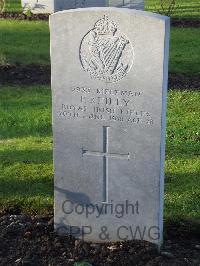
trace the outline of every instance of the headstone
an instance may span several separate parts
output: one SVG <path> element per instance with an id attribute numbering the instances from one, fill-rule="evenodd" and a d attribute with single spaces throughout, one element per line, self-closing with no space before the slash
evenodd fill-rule
<path id="1" fill-rule="evenodd" d="M 160 245 L 162 241 L 163 219 L 163 193 L 165 138 L 165 122 L 168 63 L 169 18 L 155 14 L 134 10 L 115 8 L 88 8 L 59 12 L 50 16 L 52 79 L 54 151 L 55 187 L 55 229 L 61 234 L 69 233 L 88 241 L 98 242 L 143 239 Z"/>
<path id="2" fill-rule="evenodd" d="M 109 6 L 114 7 L 122 7 L 129 8 L 133 9 L 144 10 L 144 0 L 110 0 L 109 2 Z"/>
<path id="3" fill-rule="evenodd" d="M 55 11 L 67 10 L 68 9 L 78 8 L 97 7 L 124 7 L 137 9 L 144 10 L 144 0 L 67 0 L 69 1 L 63 0 L 56 0 L 55 3 Z"/>
<path id="4" fill-rule="evenodd" d="M 53 13 L 59 11 L 78 8 L 93 7 L 119 7 L 132 8 L 137 9 L 144 10 L 144 0 L 21 0 L 22 2 L 22 7 L 25 12 L 29 10 L 33 13 Z"/>
<path id="5" fill-rule="evenodd" d="M 25 11 L 23 12 L 27 12 L 28 10 L 35 14 L 39 13 L 50 14 L 54 12 L 54 0 L 21 0 L 22 8 Z"/>
<path id="6" fill-rule="evenodd" d="M 69 1 L 63 0 L 55 0 L 55 11 L 60 11 L 65 10 L 78 8 L 93 7 L 104 7 L 106 3 L 107 0 L 67 0 Z"/>

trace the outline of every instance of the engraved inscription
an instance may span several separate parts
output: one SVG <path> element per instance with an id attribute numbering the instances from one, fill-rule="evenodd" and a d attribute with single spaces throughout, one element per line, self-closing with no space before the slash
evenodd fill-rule
<path id="1" fill-rule="evenodd" d="M 108 174 L 108 162 L 109 158 L 121 159 L 130 160 L 130 153 L 125 154 L 117 153 L 110 153 L 109 150 L 109 126 L 103 126 L 103 150 L 102 152 L 96 151 L 87 151 L 89 150 L 82 149 L 82 155 L 103 157 L 103 203 L 108 203 L 108 185 L 109 181 Z"/>
<path id="2" fill-rule="evenodd" d="M 80 86 L 76 86 L 71 88 L 72 97 L 70 97 L 68 101 L 61 104 L 57 112 L 58 116 L 62 118 L 69 119 L 84 119 L 98 121 L 112 122 L 117 123 L 121 123 L 132 126 L 139 125 L 151 127 L 155 124 L 151 113 L 147 110 L 140 108 L 138 104 L 141 100 L 144 93 L 142 91 L 125 89 L 101 88 L 95 88 Z"/>
<path id="3" fill-rule="evenodd" d="M 108 19 L 108 16 L 104 16 L 104 17 L 95 23 L 94 28 L 87 33 L 83 38 L 80 47 L 80 58 L 83 69 L 89 73 L 92 78 L 95 78 L 105 82 L 114 83 L 112 82 L 117 82 L 126 76 L 126 75 L 130 70 L 132 66 L 133 62 L 133 48 L 131 43 L 129 39 L 124 35 L 120 33 L 118 29 L 116 24 L 112 21 Z"/>

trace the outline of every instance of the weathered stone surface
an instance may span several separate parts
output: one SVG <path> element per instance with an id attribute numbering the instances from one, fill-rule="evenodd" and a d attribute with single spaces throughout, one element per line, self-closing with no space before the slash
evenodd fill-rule
<path id="1" fill-rule="evenodd" d="M 66 1 L 62 0 L 56 0 L 55 3 L 55 11 L 59 11 L 63 10 L 79 8 L 92 7 L 104 7 L 106 4 L 106 0 L 70 0 Z"/>
<path id="2" fill-rule="evenodd" d="M 135 239 L 144 239 L 158 244 L 162 243 L 163 205 L 164 153 L 165 141 L 165 117 L 167 82 L 169 27 L 169 18 L 158 15 L 140 11 L 116 8 L 92 8 L 88 9 L 58 12 L 50 17 L 52 77 L 53 110 L 54 154 L 55 184 L 55 227 L 58 232 L 63 233 L 69 232 L 88 241 L 96 242 Z"/>
<path id="3" fill-rule="evenodd" d="M 144 10 L 144 0 L 110 0 L 109 2 L 109 6 L 118 7 L 123 7 L 135 9 L 142 10 Z"/>

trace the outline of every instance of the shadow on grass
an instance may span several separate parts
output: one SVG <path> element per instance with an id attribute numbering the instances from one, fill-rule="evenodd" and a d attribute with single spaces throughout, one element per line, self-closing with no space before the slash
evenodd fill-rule
<path id="1" fill-rule="evenodd" d="M 46 175 L 45 177 L 41 177 L 36 179 L 27 178 L 12 178 L 0 179 L 0 194 L 6 199 L 18 197 L 18 198 L 22 198 L 26 199 L 26 197 L 53 197 L 53 179 L 50 175 L 47 179 Z"/>
<path id="2" fill-rule="evenodd" d="M 13 164 L 19 163 L 28 164 L 35 164 L 52 163 L 53 159 L 53 155 L 52 150 L 32 149 L 30 150 L 12 150 L 0 151 L 0 156 L 2 165 L 5 166 L 10 166 Z"/>
<path id="3" fill-rule="evenodd" d="M 44 175 L 45 169 L 39 169 L 39 166 L 37 170 L 37 177 L 33 177 L 31 172 L 29 177 L 29 172 L 23 173 L 23 177 L 19 175 L 14 177 L 10 175 L 0 179 L 0 201 L 1 205 L 0 212 L 7 212 L 16 214 L 21 212 L 36 213 L 40 214 L 52 212 L 53 208 L 53 175 L 49 174 Z"/>
<path id="4" fill-rule="evenodd" d="M 198 188 L 198 181 L 200 185 L 200 183 L 199 179 L 200 171 L 188 172 L 184 172 L 178 173 L 166 171 L 165 176 L 165 184 L 173 184 L 173 188 L 168 192 L 178 191 L 182 192 L 187 191 L 188 186 L 186 185 L 194 185 L 192 186 Z M 199 195 L 200 193 L 200 188 L 199 190 Z M 196 182 L 193 181 L 197 180 L 196 181 Z"/>
<path id="5" fill-rule="evenodd" d="M 194 219 L 184 218 L 180 216 L 174 218 L 166 219 L 164 223 L 164 238 L 167 239 L 180 238 L 185 237 L 186 240 L 190 241 L 191 238 L 200 238 L 200 219 Z"/>
<path id="6" fill-rule="evenodd" d="M 52 152 L 51 148 L 43 151 L 41 147 L 37 149 L 13 150 L 6 150 L 0 152 L 1 163 L 0 176 L 0 196 L 1 210 L 8 210 L 13 213 L 23 211 L 31 213 L 33 212 L 39 214 L 45 212 L 51 212 L 53 207 L 52 203 L 53 201 L 53 175 L 52 156 Z"/>
<path id="7" fill-rule="evenodd" d="M 43 22 L 36 22 L 38 23 L 19 21 L 7 22 L 2 21 L 1 24 L 0 39 L 2 40 L 0 44 L 0 49 L 5 58 L 3 63 L 10 64 L 32 64 L 45 65 L 50 63 L 49 44 L 49 33 L 48 24 Z"/>
<path id="8" fill-rule="evenodd" d="M 35 127 L 31 127 L 27 129 L 28 128 L 23 127 L 13 128 L 9 128 L 5 127 L 0 129 L 0 140 L 13 138 L 36 137 L 51 137 L 52 135 L 52 125 L 50 124 L 48 125 L 35 125 Z"/>
<path id="9" fill-rule="evenodd" d="M 196 158 L 200 155 L 199 146 L 197 139 L 195 143 L 195 139 L 187 144 L 186 142 L 184 146 L 182 142 L 178 144 L 179 143 L 173 143 L 167 144 L 166 151 L 167 158 L 178 158 L 180 157 L 186 159 L 188 158 L 191 159 L 195 157 Z"/>
<path id="10" fill-rule="evenodd" d="M 165 218 L 173 220 L 180 220 L 180 218 L 189 219 L 199 220 L 200 214 L 200 207 L 199 203 L 200 193 L 199 187 L 200 187 L 199 177 L 200 173 L 197 169 L 191 169 L 191 171 L 187 171 L 179 169 L 177 174 L 174 169 L 171 170 L 166 171 L 165 184 Z"/>

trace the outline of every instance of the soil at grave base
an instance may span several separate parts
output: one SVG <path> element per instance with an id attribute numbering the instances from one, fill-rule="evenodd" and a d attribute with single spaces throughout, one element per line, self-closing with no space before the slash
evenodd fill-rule
<path id="1" fill-rule="evenodd" d="M 18 65 L 9 65 L 7 66 L 0 66 L 0 86 L 3 85 L 36 85 L 34 84 L 43 85 L 50 85 L 51 75 L 51 73 L 50 66 L 46 66 L 30 65 L 26 66 Z M 183 74 L 176 74 L 170 73 L 169 76 L 169 86 L 167 86 L 171 89 L 198 90 L 200 89 L 200 75 L 187 76 Z"/>
<path id="2" fill-rule="evenodd" d="M 5 213 L 0 215 L 0 265 L 4 266 L 23 265 L 41 265 L 58 266 L 74 265 L 75 262 L 86 261 L 94 266 L 157 266 L 200 266 L 200 253 L 199 232 L 192 233 L 187 230 L 180 229 L 177 225 L 171 224 L 167 227 L 165 235 L 165 243 L 160 254 L 154 245 L 143 241 L 132 241 L 104 244 L 91 244 L 76 240 L 70 236 L 58 236 L 53 230 L 53 216 L 28 216 L 20 213 L 14 214 Z"/>
<path id="3" fill-rule="evenodd" d="M 18 12 L 2 12 L 4 13 L 0 13 L 0 19 L 5 19 L 24 20 L 48 20 L 49 18 L 49 14 L 32 14 L 29 16 L 26 15 L 26 14 Z M 179 18 L 171 18 L 171 25 L 175 27 L 200 27 L 200 19 Z"/>
<path id="4" fill-rule="evenodd" d="M 183 19 L 179 18 L 172 18 L 171 21 L 171 26 L 175 27 L 184 28 L 199 28 L 200 26 L 200 19 L 187 19 L 181 18 Z"/>
<path id="5" fill-rule="evenodd" d="M 49 18 L 49 14 L 31 14 L 31 16 L 27 16 L 26 14 L 18 12 L 2 12 L 4 13 L 0 13 L 0 19 L 4 19 L 21 20 L 48 20 Z"/>
<path id="6" fill-rule="evenodd" d="M 18 65 L 9 65 L 7 66 L 0 66 L 0 85 L 32 85 L 37 84 L 46 85 L 50 84 L 51 77 L 51 73 L 50 66 L 30 65 L 26 66 Z"/>

